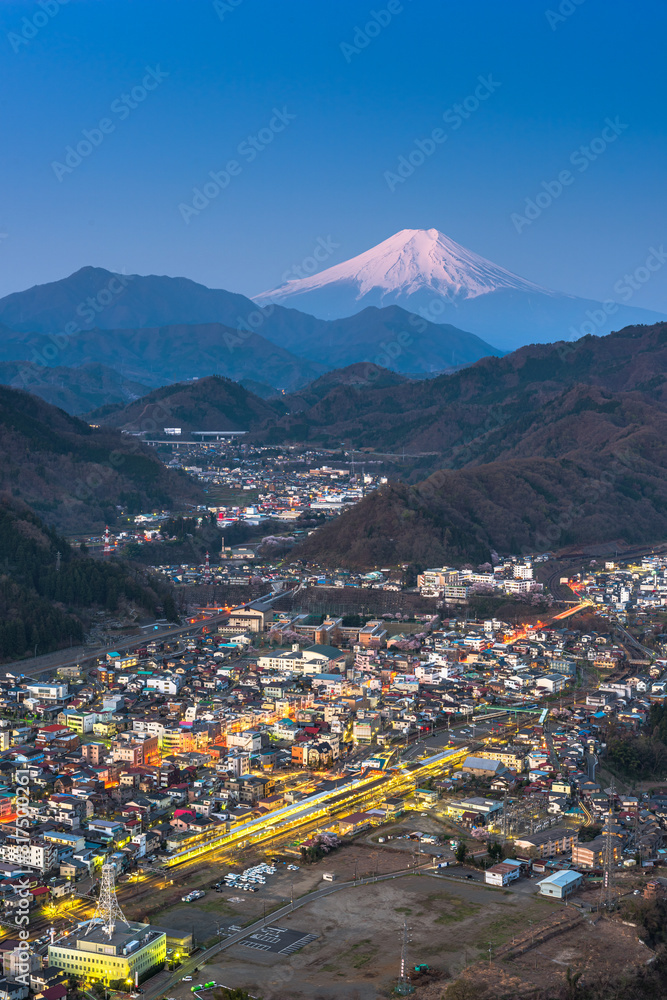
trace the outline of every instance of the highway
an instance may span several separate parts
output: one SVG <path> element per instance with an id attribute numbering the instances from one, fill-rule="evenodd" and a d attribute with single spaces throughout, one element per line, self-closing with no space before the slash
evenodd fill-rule
<path id="1" fill-rule="evenodd" d="M 153 641 L 197 634 L 202 628 L 221 624 L 234 611 L 268 605 L 285 594 L 281 592 L 277 594 L 268 594 L 242 605 L 207 618 L 173 627 L 165 626 L 157 629 L 147 626 L 132 635 L 120 637 L 112 643 L 95 647 L 79 646 L 28 659 L 24 659 L 4 664 L 1 669 L 3 676 L 22 674 L 28 677 L 37 676 L 47 671 L 69 666 L 75 666 L 105 655 L 112 651 L 123 651 Z"/>

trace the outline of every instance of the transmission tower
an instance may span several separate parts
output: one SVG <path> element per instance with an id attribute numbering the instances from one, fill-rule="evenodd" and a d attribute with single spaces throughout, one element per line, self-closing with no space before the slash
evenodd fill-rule
<path id="1" fill-rule="evenodd" d="M 395 989 L 395 993 L 402 996 L 408 995 L 414 993 L 414 988 L 411 983 L 407 965 L 407 951 L 410 940 L 409 929 L 405 920 L 401 934 L 401 953 L 400 972 L 397 985 Z"/>
<path id="2" fill-rule="evenodd" d="M 122 922 L 130 929 L 129 923 L 122 912 L 116 896 L 115 881 L 115 866 L 111 862 L 107 862 L 102 865 L 98 904 L 93 919 L 89 925 L 87 933 L 94 924 L 97 917 L 102 920 L 102 931 L 111 939 L 118 921 Z"/>
<path id="3" fill-rule="evenodd" d="M 614 861 L 614 856 L 611 825 L 615 796 L 615 786 L 613 780 L 609 791 L 610 795 L 609 808 L 605 823 L 604 838 L 604 849 L 602 895 L 602 903 L 608 909 L 613 901 L 612 885 Z"/>

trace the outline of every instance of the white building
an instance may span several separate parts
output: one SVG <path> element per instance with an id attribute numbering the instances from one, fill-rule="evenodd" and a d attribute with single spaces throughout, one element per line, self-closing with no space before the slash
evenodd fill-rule
<path id="1" fill-rule="evenodd" d="M 68 684 L 64 683 L 36 683 L 26 685 L 26 690 L 34 697 L 43 702 L 58 702 L 64 700 L 68 694 Z"/>
<path id="2" fill-rule="evenodd" d="M 497 864 L 486 870 L 485 875 L 485 883 L 498 886 L 507 886 L 510 882 L 519 878 L 520 872 L 520 864 L 517 862 L 508 862 L 510 861 Z"/>
<path id="3" fill-rule="evenodd" d="M 56 845 L 48 842 L 41 838 L 33 838 L 26 842 L 22 842 L 11 837 L 7 842 L 0 847 L 0 857 L 3 861 L 19 865 L 41 873 L 46 873 L 52 870 L 58 862 L 58 850 Z"/>

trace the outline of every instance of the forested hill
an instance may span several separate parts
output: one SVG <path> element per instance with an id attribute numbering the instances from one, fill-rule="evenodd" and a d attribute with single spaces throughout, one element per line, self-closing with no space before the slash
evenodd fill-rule
<path id="1" fill-rule="evenodd" d="M 332 567 L 371 568 L 409 562 L 417 567 L 487 562 L 492 548 L 501 553 L 533 552 L 600 543 L 653 543 L 667 538 L 667 416 L 661 403 L 652 405 L 637 393 L 614 393 L 587 386 L 578 386 L 545 405 L 538 413 L 512 417 L 467 446 L 469 465 L 459 469 L 442 469 L 417 485 L 388 484 L 311 534 L 294 550 L 293 557 Z"/>
<path id="2" fill-rule="evenodd" d="M 87 556 L 71 547 L 66 540 L 47 527 L 25 506 L 0 493 L 0 660 L 15 658 L 30 652 L 46 653 L 70 642 L 78 643 L 83 639 L 85 612 L 98 608 L 115 611 L 125 602 L 134 602 L 154 614 L 161 608 L 168 618 L 176 618 L 176 611 L 170 591 L 152 578 L 117 561 L 107 563 Z"/>
<path id="3" fill-rule="evenodd" d="M 131 514 L 156 506 L 177 510 L 189 504 L 200 504 L 204 495 L 199 484 L 182 472 L 167 469 L 150 448 L 112 428 L 96 428 L 26 392 L 0 386 L 0 488 L 29 504 L 38 514 L 59 530 L 75 532 L 95 531 L 115 522 L 119 505 Z"/>

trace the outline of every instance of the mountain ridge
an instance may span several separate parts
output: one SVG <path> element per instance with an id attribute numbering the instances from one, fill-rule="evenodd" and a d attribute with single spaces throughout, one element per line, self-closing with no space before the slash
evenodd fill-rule
<path id="1" fill-rule="evenodd" d="M 283 306 L 291 305 L 325 319 L 351 316 L 366 306 L 397 305 L 430 321 L 467 330 L 503 350 L 512 350 L 528 343 L 557 341 L 571 335 L 573 329 L 588 333 L 591 322 L 603 334 L 626 325 L 661 321 L 667 317 L 656 312 L 617 303 L 610 314 L 597 301 L 541 287 L 457 243 L 436 229 L 422 230 L 405 229 L 358 255 L 307 277 L 290 280 L 253 298 L 262 307 L 272 302 Z"/>
<path id="2" fill-rule="evenodd" d="M 365 310 L 361 316 L 326 322 L 291 308 L 272 305 L 262 310 L 246 297 L 220 289 L 210 289 L 188 279 L 159 276 L 117 275 L 100 268 L 83 268 L 64 279 L 0 298 L 0 361 L 30 360 L 36 363 L 72 366 L 93 361 L 124 367 L 130 375 L 153 385 L 216 372 L 235 379 L 252 378 L 289 391 L 305 384 L 326 370 L 365 360 L 406 371 L 425 374 L 473 362 L 488 354 L 503 353 L 480 338 L 456 327 L 431 323 L 396 306 Z M 161 352 L 154 342 L 160 338 L 170 341 Z M 199 342 L 193 357 L 190 340 Z M 157 369 L 151 379 L 151 365 Z"/>

